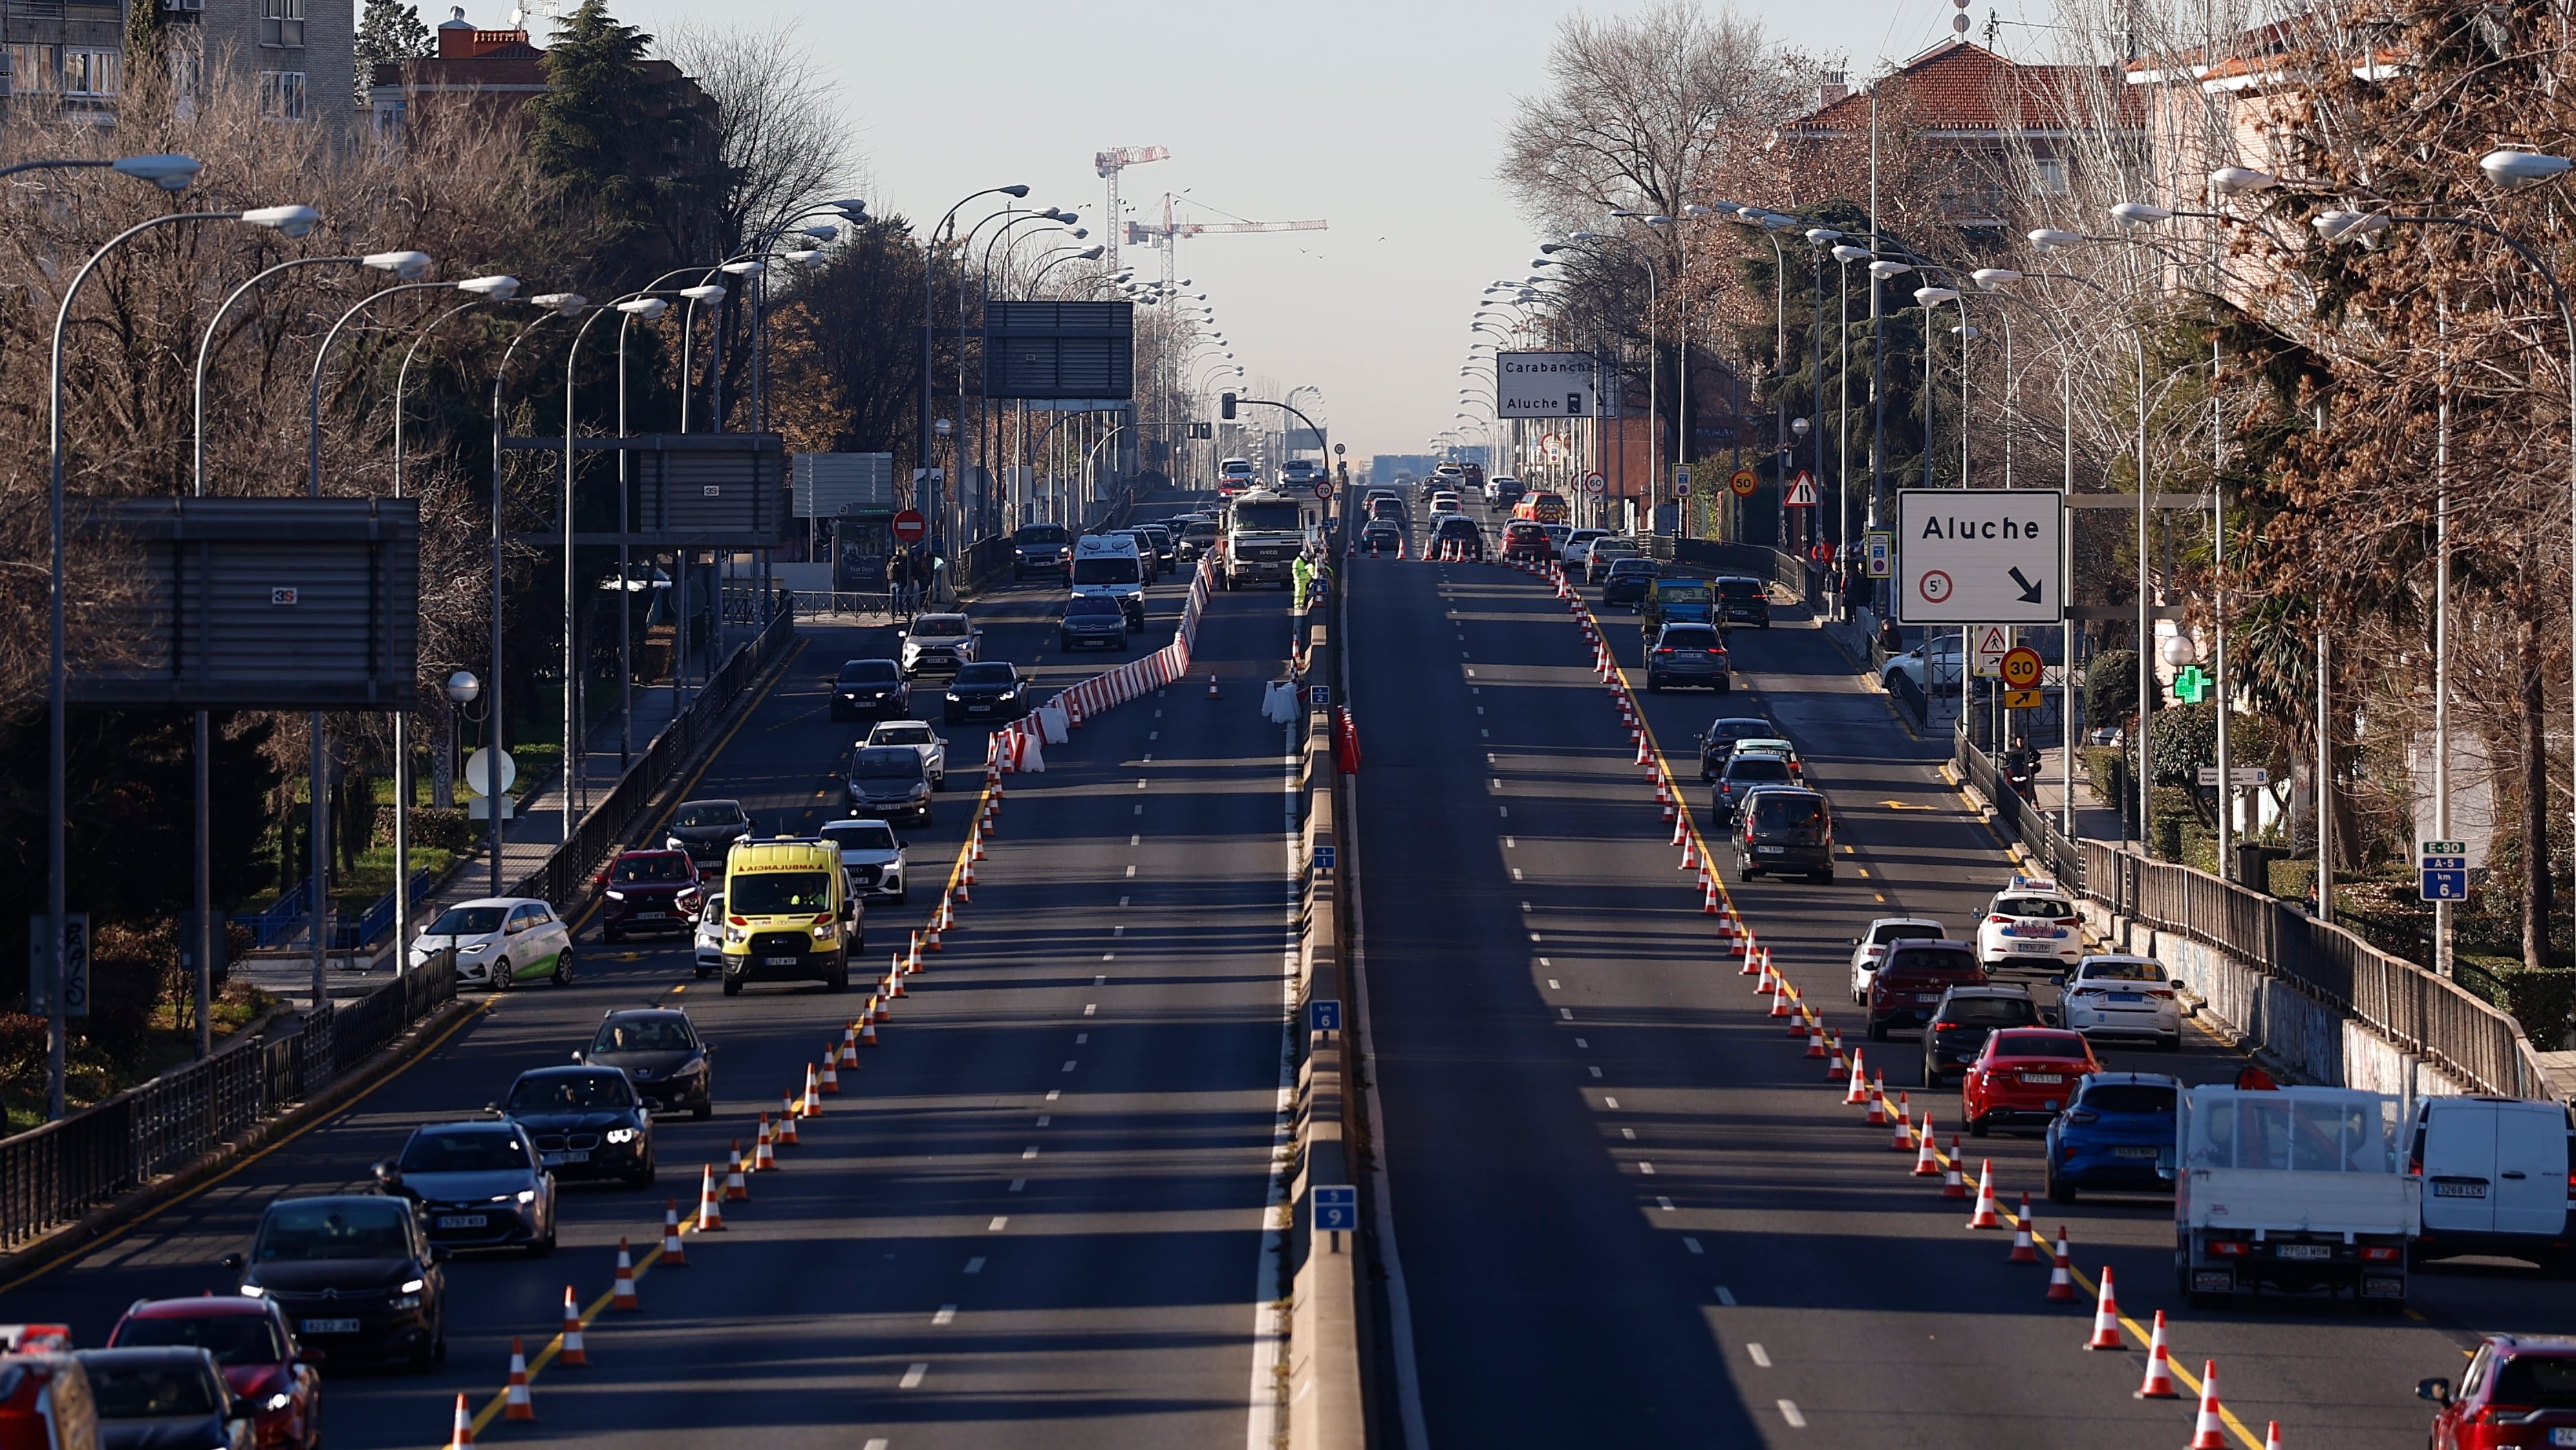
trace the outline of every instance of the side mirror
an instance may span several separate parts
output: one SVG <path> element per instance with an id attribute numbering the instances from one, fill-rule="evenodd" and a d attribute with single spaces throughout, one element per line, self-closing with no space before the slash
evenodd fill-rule
<path id="1" fill-rule="evenodd" d="M 1857 947 L 1861 944 L 1859 937 L 1855 936 L 1849 939 L 1849 945 Z"/>
<path id="2" fill-rule="evenodd" d="M 904 840 L 898 840 L 898 849 L 908 851 L 911 847 L 911 842 Z"/>
<path id="3" fill-rule="evenodd" d="M 328 1358 L 326 1351 L 319 1348 L 299 1346 L 293 1358 L 293 1362 L 301 1364 L 318 1365 L 326 1362 Z"/>
<path id="4" fill-rule="evenodd" d="M 401 1193 L 403 1185 L 402 1175 L 397 1165 L 391 1159 L 373 1164 L 370 1171 L 380 1191 L 388 1193 Z"/>
<path id="5" fill-rule="evenodd" d="M 220 1266 L 230 1271 L 239 1272 L 244 1269 L 246 1262 L 244 1256 L 238 1252 L 224 1254 L 219 1261 Z"/>
<path id="6" fill-rule="evenodd" d="M 856 916 L 856 902 L 845 900 L 841 906 L 839 914 L 841 919 L 845 922 L 854 920 Z"/>
<path id="7" fill-rule="evenodd" d="M 503 1116 L 502 1106 L 496 1102 L 489 1102 L 482 1107 L 485 1114 L 493 1116 Z"/>
<path id="8" fill-rule="evenodd" d="M 701 1052 L 712 1057 L 718 1050 L 718 1045 L 711 1042 L 701 1042 Z"/>
<path id="9" fill-rule="evenodd" d="M 586 1059 L 583 1050 L 575 1050 L 570 1053 L 570 1059 L 576 1063 L 581 1063 Z"/>
<path id="10" fill-rule="evenodd" d="M 2429 1377 L 2418 1382 L 2415 1392 L 2419 1398 L 2447 1407 L 2451 1400 L 2451 1383 L 2446 1377 Z"/>

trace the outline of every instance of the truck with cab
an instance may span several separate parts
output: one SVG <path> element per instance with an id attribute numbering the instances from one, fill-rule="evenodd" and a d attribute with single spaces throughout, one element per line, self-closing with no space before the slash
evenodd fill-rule
<path id="1" fill-rule="evenodd" d="M 2407 1301 L 2409 1248 L 2420 1223 L 2422 1180 L 2408 1171 L 2406 1104 L 2398 1097 L 2346 1088 L 2201 1086 L 2181 1091 L 2176 1126 L 2175 1270 L 2178 1288 L 2194 1307 L 2216 1307 L 2261 1293 L 2344 1296 L 2397 1314 Z"/>
<path id="2" fill-rule="evenodd" d="M 1235 495 L 1225 512 L 1223 554 L 1217 571 L 1219 584 L 1228 590 L 1266 583 L 1285 588 L 1293 581 L 1292 565 L 1306 545 L 1303 506 L 1295 499 L 1273 491 L 1261 490 Z"/>

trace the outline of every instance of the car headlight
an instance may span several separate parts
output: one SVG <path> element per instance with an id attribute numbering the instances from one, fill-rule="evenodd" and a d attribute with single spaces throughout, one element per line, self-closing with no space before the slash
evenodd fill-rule
<path id="1" fill-rule="evenodd" d="M 945 700 L 952 702 L 956 702 L 961 700 L 961 696 L 954 690 L 950 690 L 945 693 Z"/>
<path id="2" fill-rule="evenodd" d="M 605 892 L 606 899 L 613 901 L 624 901 L 626 897 L 625 893 L 612 889 Z"/>
<path id="3" fill-rule="evenodd" d="M 605 1136 L 607 1142 L 613 1145 L 622 1145 L 633 1141 L 640 1136 L 639 1130 L 632 1128 L 616 1128 L 608 1131 Z"/>
<path id="4" fill-rule="evenodd" d="M 419 1308 L 422 1301 L 418 1294 L 404 1294 L 391 1299 L 388 1307 L 394 1311 L 406 1311 Z"/>
<path id="5" fill-rule="evenodd" d="M 255 1283 L 246 1283 L 239 1286 L 238 1292 L 243 1296 L 256 1299 L 266 1297 L 266 1291 L 264 1287 Z"/>
<path id="6" fill-rule="evenodd" d="M 259 1413 L 275 1413 L 287 1409 L 292 1401 L 291 1396 L 284 1392 L 276 1392 L 258 1402 L 256 1407 Z"/>
<path id="7" fill-rule="evenodd" d="M 425 1280 L 417 1278 L 404 1282 L 398 1292 L 405 1295 L 417 1295 L 425 1289 Z"/>
<path id="8" fill-rule="evenodd" d="M 812 935 L 818 940 L 829 940 L 837 933 L 837 924 L 820 924 L 811 927 Z M 612 1133 L 611 1141 L 616 1141 Z"/>
<path id="9" fill-rule="evenodd" d="M 729 927 L 724 932 L 724 941 L 728 944 L 740 944 L 748 939 L 748 931 Z"/>

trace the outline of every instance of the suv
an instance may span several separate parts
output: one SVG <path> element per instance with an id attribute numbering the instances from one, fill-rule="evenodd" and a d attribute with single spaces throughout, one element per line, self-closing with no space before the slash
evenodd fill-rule
<path id="1" fill-rule="evenodd" d="M 982 634 L 963 613 L 940 613 L 915 616 L 902 641 L 901 671 L 908 678 L 925 673 L 952 673 L 977 658 Z"/>
<path id="2" fill-rule="evenodd" d="M 2016 984 L 1953 987 L 1942 995 L 1924 1032 L 1921 1082 L 1927 1086 L 1938 1086 L 1959 1075 L 1979 1056 L 1988 1033 L 2004 1028 L 2045 1026 L 2027 987 Z"/>
<path id="3" fill-rule="evenodd" d="M 1766 586 L 1762 580 L 1746 576 L 1722 576 L 1712 581 L 1719 616 L 1725 624 L 1752 624 L 1765 629 L 1770 627 L 1770 606 Z"/>
<path id="4" fill-rule="evenodd" d="M 1870 984 L 1867 1006 L 1867 1035 L 1870 1041 L 1885 1041 L 1891 1029 L 1919 1027 L 1932 1019 L 1933 1010 L 1951 986 L 1988 986 L 1986 974 L 1978 965 L 1973 948 L 1966 942 L 1940 940 L 1932 941 L 1905 941 L 1892 944 Z"/>
<path id="5" fill-rule="evenodd" d="M 881 819 L 847 819 L 825 823 L 818 832 L 823 840 L 837 848 L 853 894 L 864 900 L 883 898 L 899 905 L 908 902 L 906 855 L 907 843 L 897 838 L 891 825 Z"/>
<path id="6" fill-rule="evenodd" d="M 1484 538 L 1479 526 L 1472 520 L 1462 515 L 1453 514 L 1442 517 L 1434 528 L 1428 553 L 1436 558 L 1442 550 L 1454 545 L 1466 561 L 1481 562 L 1484 557 Z"/>
<path id="7" fill-rule="evenodd" d="M 2496 1334 L 2485 1337 L 2463 1372 L 2456 1396 L 2447 1377 L 2420 1380 L 2415 1393 L 2439 1407 L 2427 1438 L 2432 1450 L 2493 1450 L 2497 1447 L 2576 1443 L 2576 1337 Z"/>
<path id="8" fill-rule="evenodd" d="M 1777 755 L 1747 753 L 1732 757 L 1718 778 L 1712 792 L 1711 810 L 1719 819 L 1732 825 L 1747 796 L 1758 788 L 1789 787 L 1796 784 L 1787 762 Z"/>
<path id="9" fill-rule="evenodd" d="M 2176 1191 L 2178 1080 L 2167 1075 L 2106 1071 L 2085 1077 L 2065 1110 L 2049 1123 L 2045 1143 L 2045 1187 L 2052 1202 L 2073 1204 L 2084 1189 L 2168 1194 Z"/>
<path id="10" fill-rule="evenodd" d="M 2007 965 L 2055 974 L 2075 965 L 2083 958 L 2080 917 L 2071 899 L 2052 878 L 2015 875 L 1992 901 L 1976 932 L 1979 963 L 1990 969 Z"/>
<path id="11" fill-rule="evenodd" d="M 1015 533 L 1013 543 L 1013 580 L 1017 581 L 1031 573 L 1060 575 L 1070 566 L 1072 534 L 1060 524 L 1030 524 L 1022 527 Z"/>
<path id="12" fill-rule="evenodd" d="M 870 716 L 876 718 L 901 718 L 910 712 L 910 697 L 901 666 L 891 659 L 846 660 L 832 684 L 829 714 L 834 721 Z"/>
<path id="13" fill-rule="evenodd" d="M 1066 599 L 1059 621 L 1059 648 L 1066 653 L 1096 643 L 1121 652 L 1127 647 L 1129 633 L 1126 612 L 1117 599 L 1101 595 L 1077 595 Z"/>
<path id="14" fill-rule="evenodd" d="M 689 931 L 694 921 L 702 883 L 693 858 L 683 850 L 643 850 L 620 853 L 598 880 L 602 892 L 601 931 L 603 940 L 614 943 L 637 931 Z"/>
<path id="15" fill-rule="evenodd" d="M 1750 738 L 1777 738 L 1781 732 L 1771 721 L 1757 717 L 1722 717 L 1713 721 L 1710 727 L 1699 735 L 1700 775 L 1704 782 L 1714 780 L 1719 770 L 1731 756 L 1735 742 Z"/>
<path id="16" fill-rule="evenodd" d="M 1648 692 L 1655 693 L 1670 685 L 1703 684 L 1721 693 L 1731 693 L 1731 676 L 1727 652 L 1717 629 L 1705 624 L 1677 623 L 1665 626 L 1655 638 L 1645 660 Z"/>
<path id="17" fill-rule="evenodd" d="M 1823 795 L 1810 789 L 1767 786 L 1753 791 L 1740 803 L 1737 839 L 1739 879 L 1750 880 L 1760 874 L 1802 871 L 1818 882 L 1830 883 L 1834 878 L 1832 813 Z"/>
<path id="18" fill-rule="evenodd" d="M 1502 537 L 1501 557 L 1506 560 L 1525 560 L 1544 564 L 1555 556 L 1555 551 L 1543 528 L 1534 522 L 1514 521 L 1505 526 Z"/>
<path id="19" fill-rule="evenodd" d="M 2044 1124 L 2056 1117 L 2074 1094 L 2082 1080 L 2102 1069 L 2087 1040 L 2080 1034 L 2062 1029 L 2018 1028 L 1990 1033 L 1961 1081 L 1961 1113 L 1973 1137 L 1986 1137 L 1995 1126 L 2036 1120 Z"/>
<path id="20" fill-rule="evenodd" d="M 1901 677 L 1918 692 L 1927 693 L 1935 689 L 1957 690 L 1961 682 L 1961 637 L 1955 632 L 1943 631 L 1912 649 L 1890 657 L 1882 672 L 1881 684 L 1893 694 Z"/>

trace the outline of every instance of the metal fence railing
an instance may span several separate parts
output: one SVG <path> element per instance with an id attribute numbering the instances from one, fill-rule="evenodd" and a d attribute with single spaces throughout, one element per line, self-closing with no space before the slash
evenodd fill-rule
<path id="1" fill-rule="evenodd" d="M 1998 781 L 1993 759 L 1963 738 L 1954 738 L 1954 761 L 1994 808 L 1998 825 L 2011 832 L 2040 860 L 2053 864 L 2059 880 L 2116 915 L 2176 933 L 2292 984 L 2304 994 L 2360 1022 L 2404 1050 L 2432 1061 L 2480 1091 L 2529 1098 L 2550 1098 L 2550 1083 L 2521 1024 L 2452 980 L 2373 947 L 2355 934 L 2310 916 L 2299 906 L 2179 863 L 2153 860 L 2132 847 L 2091 839 L 2070 839 Z"/>
<path id="2" fill-rule="evenodd" d="M 179 1068 L 54 1123 L 0 1140 L 0 1246 L 13 1247 L 191 1162 L 326 1087 L 456 995 L 452 957 L 443 952 L 418 969 L 401 974 L 367 996 L 308 1015 L 259 1039 Z"/>

